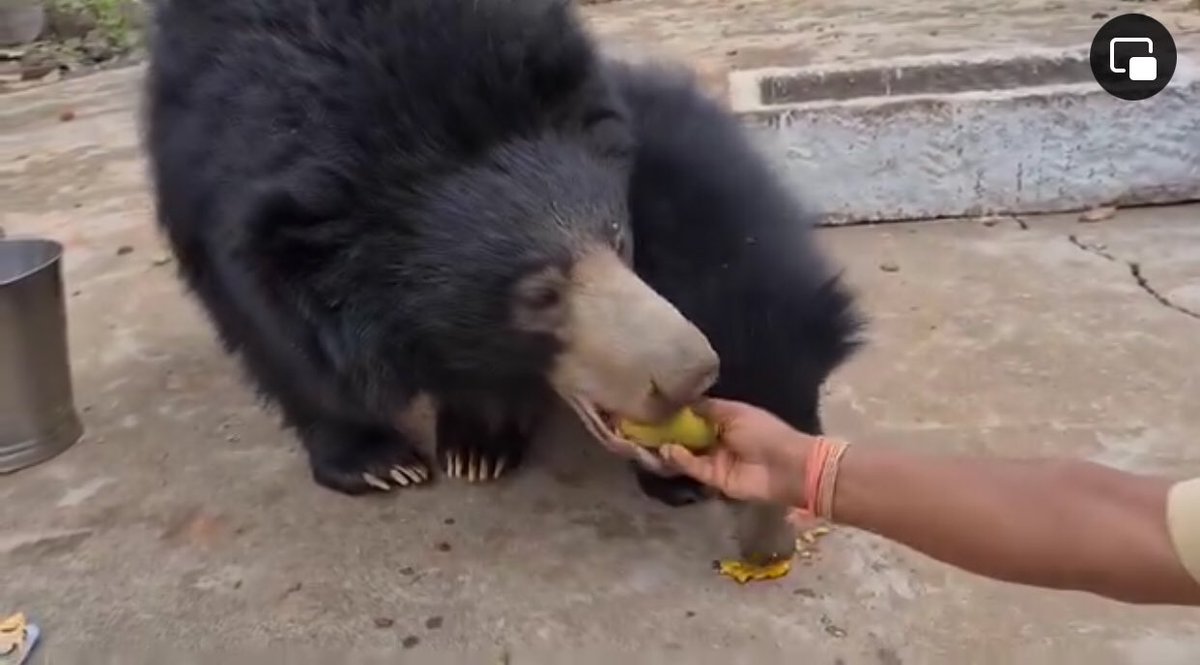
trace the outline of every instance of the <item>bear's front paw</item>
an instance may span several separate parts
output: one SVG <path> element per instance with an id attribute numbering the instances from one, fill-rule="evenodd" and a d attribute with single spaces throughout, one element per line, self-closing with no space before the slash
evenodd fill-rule
<path id="1" fill-rule="evenodd" d="M 497 479 L 513 467 L 515 458 L 504 452 L 463 445 L 451 444 L 438 446 L 438 463 L 447 477 L 464 479 L 470 482 L 484 482 Z"/>
<path id="2" fill-rule="evenodd" d="M 473 483 L 490 481 L 498 479 L 521 464 L 527 437 L 515 422 L 504 423 L 493 430 L 482 418 L 461 410 L 445 409 L 439 413 L 437 433 L 437 462 L 447 477 L 463 479 Z"/>
<path id="3" fill-rule="evenodd" d="M 399 437 L 377 434 L 371 438 L 354 437 L 335 445 L 328 441 L 310 461 L 314 480 L 320 485 L 346 494 L 357 495 L 418 486 L 428 483 L 432 477 L 429 465 L 407 441 Z M 346 429 L 342 435 L 351 435 Z M 333 432 L 324 432 L 329 437 Z"/>

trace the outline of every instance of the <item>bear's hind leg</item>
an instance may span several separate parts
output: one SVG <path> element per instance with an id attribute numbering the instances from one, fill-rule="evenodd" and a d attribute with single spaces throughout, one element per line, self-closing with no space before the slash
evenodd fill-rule
<path id="1" fill-rule="evenodd" d="M 535 398 L 504 403 L 488 401 L 475 402 L 459 401 L 441 404 L 438 410 L 437 425 L 437 462 L 447 477 L 463 479 L 471 483 L 493 481 L 521 465 L 534 433 L 545 412 L 545 402 Z"/>

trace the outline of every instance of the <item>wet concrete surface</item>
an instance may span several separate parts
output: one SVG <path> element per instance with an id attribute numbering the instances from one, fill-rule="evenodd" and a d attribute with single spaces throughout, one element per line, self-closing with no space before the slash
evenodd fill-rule
<path id="1" fill-rule="evenodd" d="M 546 433 L 529 465 L 500 484 L 481 487 L 443 481 L 425 490 L 368 498 L 343 497 L 313 485 L 297 445 L 256 402 L 175 276 L 153 225 L 135 124 L 137 69 L 111 72 L 4 97 L 0 105 L 0 223 L 10 235 L 40 235 L 65 242 L 70 334 L 78 403 L 88 432 L 77 446 L 44 465 L 0 478 L 0 611 L 25 610 L 45 629 L 41 663 L 141 662 L 133 654 L 230 649 L 354 649 L 388 657 L 455 652 L 488 662 L 559 662 L 564 649 L 620 650 L 651 663 L 692 650 L 723 649 L 723 662 L 793 661 L 882 665 L 937 663 L 1191 664 L 1200 650 L 1200 621 L 1195 610 L 1130 608 L 1082 594 L 1042 591 L 985 581 L 862 533 L 843 528 L 821 541 L 819 555 L 778 583 L 740 587 L 713 574 L 708 562 L 728 548 L 719 516 L 708 508 L 670 510 L 641 497 L 625 467 L 588 443 L 567 417 Z M 1200 207 L 1124 210 L 1095 224 L 1068 217 L 961 221 L 832 229 L 821 233 L 871 317 L 871 345 L 832 381 L 824 411 L 831 431 L 880 445 L 1005 455 L 1076 455 L 1140 471 L 1200 474 L 1200 411 Z"/>

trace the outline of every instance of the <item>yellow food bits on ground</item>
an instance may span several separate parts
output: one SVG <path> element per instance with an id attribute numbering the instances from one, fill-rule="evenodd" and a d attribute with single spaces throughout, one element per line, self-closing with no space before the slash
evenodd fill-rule
<path id="1" fill-rule="evenodd" d="M 759 565 L 743 561 L 733 560 L 718 561 L 715 567 L 720 574 L 729 577 L 740 584 L 744 584 L 748 582 L 772 580 L 784 577 L 789 573 L 792 567 L 792 558 L 783 558 L 764 565 Z"/>
<path id="2" fill-rule="evenodd" d="M 626 420 L 621 420 L 618 425 L 618 432 L 633 442 L 646 447 L 657 447 L 672 443 L 681 445 L 691 450 L 696 451 L 707 449 L 717 441 L 717 428 L 690 409 L 686 407 L 664 422 L 651 425 L 636 423 Z"/>

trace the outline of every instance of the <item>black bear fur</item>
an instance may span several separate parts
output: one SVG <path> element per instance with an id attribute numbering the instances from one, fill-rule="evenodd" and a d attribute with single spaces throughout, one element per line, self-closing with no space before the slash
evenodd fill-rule
<path id="1" fill-rule="evenodd" d="M 575 235 L 613 236 L 610 220 L 623 220 L 629 144 L 623 113 L 599 71 L 591 46 L 566 2 L 550 0 L 460 2 L 456 0 L 172 0 L 157 5 L 152 37 L 145 133 L 160 222 L 178 258 L 182 277 L 204 305 L 226 349 L 239 355 L 261 394 L 280 407 L 284 420 L 306 445 L 317 482 L 350 494 L 373 490 L 362 474 L 416 484 L 429 479 L 428 464 L 392 419 L 424 391 L 441 400 L 439 454 L 456 445 L 496 460 L 519 455 L 546 394 L 536 378 L 558 349 L 554 338 L 506 334 L 504 291 L 519 271 L 570 260 L 564 239 L 509 220 L 551 218 L 543 208 L 578 221 Z M 493 427 L 473 407 L 479 396 L 505 401 L 502 409 L 535 413 Z"/>
<path id="2" fill-rule="evenodd" d="M 566 0 L 168 0 L 158 4 L 152 33 L 146 136 L 159 220 L 179 260 L 179 273 L 207 310 L 225 348 L 239 357 L 260 393 L 275 405 L 306 446 L 317 483 L 351 494 L 374 490 L 363 474 L 407 485 L 428 481 L 429 465 L 393 417 L 422 392 L 438 399 L 438 461 L 460 452 L 515 467 L 543 411 L 553 402 L 539 374 L 559 350 L 555 339 L 508 334 L 504 290 L 516 273 L 570 260 L 564 241 L 533 225 L 513 234 L 494 231 L 504 219 L 536 217 L 552 191 L 557 214 L 581 226 L 571 232 L 617 244 L 612 221 L 631 217 L 635 270 L 708 335 L 723 364 L 714 394 L 767 406 L 801 429 L 817 432 L 820 384 L 851 353 L 856 322 L 848 296 L 807 241 L 809 220 L 752 150 L 732 117 L 700 94 L 690 80 L 666 71 L 601 62 Z M 668 503 L 681 504 L 699 494 L 690 482 L 640 475 L 643 490 Z M 498 403 L 503 423 L 487 423 L 476 403 Z M 464 167 L 511 143 L 483 170 Z"/>

